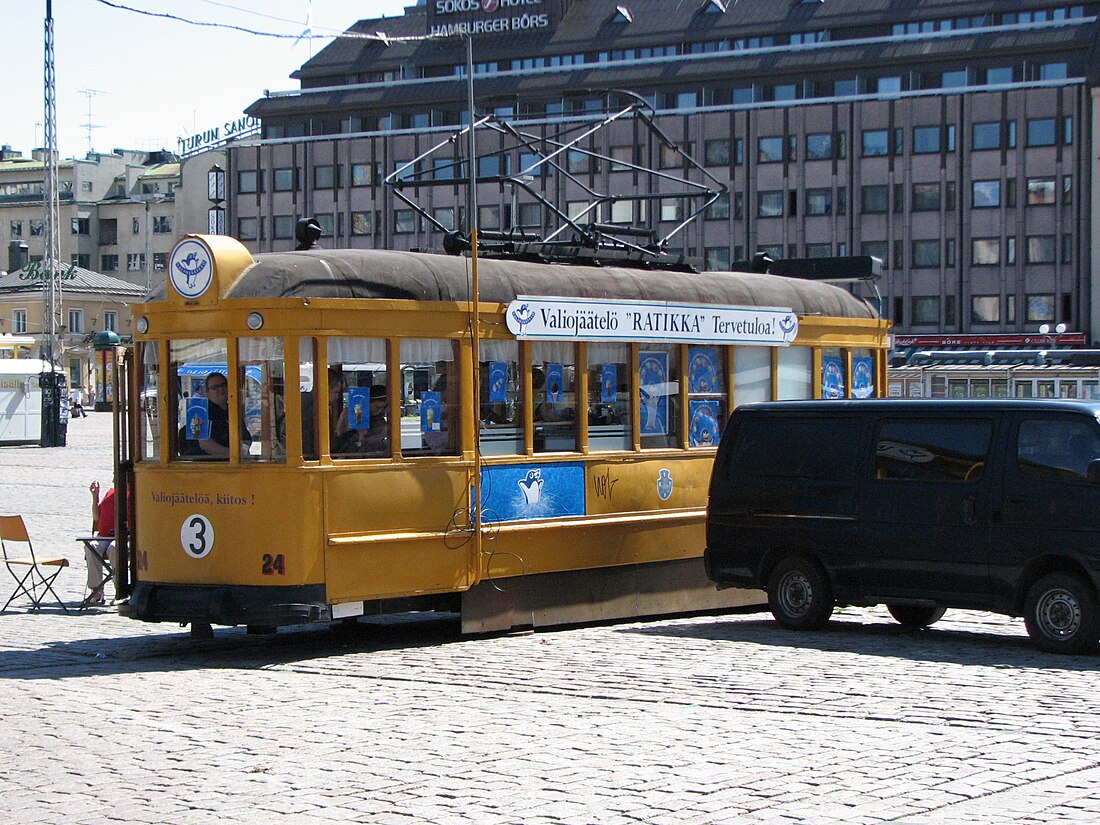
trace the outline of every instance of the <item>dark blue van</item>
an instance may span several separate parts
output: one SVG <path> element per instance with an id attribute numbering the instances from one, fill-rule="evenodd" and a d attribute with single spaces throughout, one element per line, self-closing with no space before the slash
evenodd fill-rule
<path id="1" fill-rule="evenodd" d="M 788 628 L 807 629 L 824 627 L 836 604 L 868 606 L 883 603 L 900 623 L 918 628 L 938 621 L 946 608 L 976 609 L 1023 617 L 1031 639 L 1048 651 L 1075 653 L 1095 648 L 1100 630 L 1100 403 L 1056 400 L 871 400 L 762 403 L 737 407 L 724 431 L 710 483 L 705 561 L 708 576 L 721 587 L 763 588 L 776 621 Z"/>

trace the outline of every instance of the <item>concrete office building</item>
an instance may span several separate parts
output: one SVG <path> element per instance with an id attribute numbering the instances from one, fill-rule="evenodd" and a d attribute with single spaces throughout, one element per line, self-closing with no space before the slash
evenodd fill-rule
<path id="1" fill-rule="evenodd" d="M 1092 162 L 1096 152 L 1092 97 L 1096 85 L 1098 3 L 949 0 L 626 0 L 423 0 L 399 17 L 362 21 L 299 69 L 300 91 L 267 93 L 246 111 L 263 122 L 260 139 L 229 146 L 229 230 L 257 251 L 292 249 L 295 219 L 315 215 L 326 230 L 325 246 L 439 249 L 443 233 L 408 210 L 380 180 L 454 131 L 467 119 L 464 39 L 402 41 L 395 38 L 459 31 L 472 32 L 476 111 L 491 111 L 521 128 L 550 136 L 565 123 L 596 119 L 626 98 L 600 89 L 628 89 L 652 103 L 659 127 L 730 191 L 674 239 L 673 246 L 717 269 L 765 250 L 775 258 L 870 254 L 884 260 L 883 307 L 899 333 L 1019 333 L 1060 321 L 1092 340 L 1100 336 L 1093 284 Z M 569 174 L 541 175 L 533 184 L 564 212 L 585 198 L 584 189 L 611 190 L 649 185 L 650 177 L 589 157 L 566 158 Z M 496 183 L 479 186 L 479 227 L 547 225 L 546 211 Z M 608 158 L 655 166 L 680 161 L 625 121 L 598 133 L 591 148 Z M 685 214 L 682 202 L 637 203 L 599 218 L 663 230 Z M 443 185 L 419 200 L 440 222 L 465 227 L 463 188 Z M 502 175 L 525 168 L 518 152 L 499 161 Z M 494 148 L 497 132 L 480 133 L 478 154 Z M 851 287 L 870 298 L 868 285 Z"/>

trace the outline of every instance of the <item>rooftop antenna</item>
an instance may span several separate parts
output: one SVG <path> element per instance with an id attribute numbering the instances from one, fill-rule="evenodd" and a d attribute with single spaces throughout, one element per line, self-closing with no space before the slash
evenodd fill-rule
<path id="1" fill-rule="evenodd" d="M 79 90 L 79 93 L 85 95 L 87 99 L 88 108 L 87 119 L 85 123 L 81 124 L 82 128 L 87 130 L 88 151 L 93 152 L 93 146 L 92 133 L 94 129 L 102 128 L 102 126 L 93 122 L 92 101 L 93 97 L 108 93 L 103 91 L 88 88 Z"/>

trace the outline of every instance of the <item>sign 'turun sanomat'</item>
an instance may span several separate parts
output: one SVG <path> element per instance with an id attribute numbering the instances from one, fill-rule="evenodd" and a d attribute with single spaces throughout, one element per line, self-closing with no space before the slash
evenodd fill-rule
<path id="1" fill-rule="evenodd" d="M 721 306 L 651 302 L 613 301 L 567 298 L 519 296 L 507 306 L 506 317 L 508 329 L 519 339 L 551 340 L 712 342 L 749 345 L 788 346 L 797 337 L 798 321 L 796 314 L 790 308 Z"/>

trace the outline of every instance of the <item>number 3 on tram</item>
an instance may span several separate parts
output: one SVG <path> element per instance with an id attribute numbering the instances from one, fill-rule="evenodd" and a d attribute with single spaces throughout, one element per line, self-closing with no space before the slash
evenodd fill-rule
<path id="1" fill-rule="evenodd" d="M 186 236 L 171 254 L 168 283 L 135 310 L 135 347 L 128 368 L 127 441 L 119 458 L 132 499 L 129 547 L 132 592 L 123 612 L 136 619 L 190 623 L 195 633 L 220 623 L 257 629 L 409 609 L 457 611 L 467 632 L 736 606 L 755 596 L 738 590 L 715 591 L 702 564 L 707 485 L 716 445 L 732 406 L 759 400 L 882 395 L 888 327 L 866 303 L 834 285 L 754 273 L 662 272 L 372 250 L 313 250 L 255 255 L 228 236 Z M 471 268 L 477 266 L 478 302 L 471 303 Z"/>

